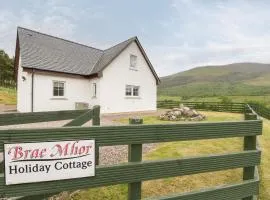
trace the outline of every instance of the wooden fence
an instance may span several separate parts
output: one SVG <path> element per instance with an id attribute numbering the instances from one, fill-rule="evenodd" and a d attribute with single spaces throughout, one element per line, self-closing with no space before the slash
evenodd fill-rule
<path id="1" fill-rule="evenodd" d="M 16 113 L 4 114 L 0 114 L 0 126 L 12 125 L 19 124 L 24 124 L 31 123 L 44 122 L 53 121 L 64 120 L 73 119 L 71 122 L 64 126 L 73 125 L 77 125 L 78 127 L 78 124 L 82 125 L 85 120 L 89 121 L 93 117 L 93 113 L 97 111 L 97 106 L 95 109 L 85 110 L 76 110 L 58 111 L 44 112 L 24 113 Z"/>
<path id="2" fill-rule="evenodd" d="M 246 114 L 245 115 L 247 120 L 234 122 L 203 122 L 179 124 L 159 125 L 142 125 L 98 127 L 67 127 L 43 129 L 0 130 L 0 152 L 3 151 L 4 142 L 39 142 L 69 140 L 91 139 L 95 139 L 96 146 L 119 145 L 129 145 L 129 162 L 124 164 L 120 164 L 108 166 L 97 165 L 95 177 L 91 177 L 36 183 L 31 183 L 15 185 L 5 185 L 5 175 L 0 173 L 0 193 L 2 197 L 38 195 L 36 199 L 64 191 L 120 184 L 129 184 L 129 200 L 141 199 L 141 182 L 149 180 L 217 171 L 240 168 L 244 168 L 243 177 L 243 181 L 238 183 L 205 189 L 201 191 L 171 195 L 163 197 L 156 197 L 153 199 L 212 200 L 239 199 L 250 200 L 258 194 L 259 190 L 259 178 L 256 173 L 256 166 L 260 164 L 261 156 L 261 151 L 256 148 L 256 136 L 262 134 L 262 122 L 249 108 L 245 107 Z M 177 159 L 146 161 L 141 161 L 142 155 L 141 144 L 180 141 L 225 138 L 226 138 L 233 137 L 244 137 L 244 149 L 240 152 Z M 34 200 L 36 196 L 32 196 Z"/>
<path id="3" fill-rule="evenodd" d="M 230 103 L 212 102 L 185 102 L 170 100 L 166 100 L 162 101 L 157 101 L 157 107 L 160 108 L 165 108 L 170 109 L 175 107 L 179 107 L 180 104 L 182 104 L 191 108 L 193 108 L 199 110 L 206 110 L 222 112 L 242 113 L 244 112 L 244 108 L 245 104 L 243 103 Z"/>
<path id="4" fill-rule="evenodd" d="M 179 107 L 180 104 L 199 110 L 206 110 L 224 112 L 243 113 L 244 113 L 245 103 L 231 103 L 211 102 L 185 102 L 170 100 L 165 100 L 163 101 L 157 101 L 157 107 L 159 108 L 163 108 L 170 109 L 175 107 Z M 267 107 L 258 103 L 249 103 L 249 106 L 260 116 L 270 120 L 270 108 Z"/>
<path id="5" fill-rule="evenodd" d="M 16 82 L 13 80 L 6 80 L 0 77 L 0 87 L 11 88 L 16 88 Z"/>
<path id="6" fill-rule="evenodd" d="M 249 103 L 250 107 L 257 113 L 259 114 L 257 115 L 261 115 L 260 116 L 270 120 L 270 108 L 267 107 L 263 105 L 256 103 Z"/>
<path id="7" fill-rule="evenodd" d="M 222 112 L 242 113 L 244 113 L 245 105 L 248 105 L 245 103 L 232 103 L 212 102 L 185 102 L 170 100 L 164 100 L 162 101 L 157 101 L 157 107 L 159 108 L 163 108 L 170 109 L 175 107 L 179 107 L 180 104 L 199 110 L 206 110 Z M 270 120 L 270 108 L 267 107 L 258 103 L 249 103 L 250 108 L 252 109 L 260 116 Z"/>
<path id="8" fill-rule="evenodd" d="M 73 126 L 80 126 L 84 124 L 90 120 L 92 120 L 92 126 L 100 126 L 100 106 L 94 106 L 93 109 L 83 110 L 77 110 L 55 111 L 45 112 L 23 113 L 16 113 L 4 114 L 0 114 L 0 126 L 14 125 L 19 124 L 24 124 L 33 123 L 44 122 L 73 119 L 71 121 L 64 125 L 64 127 Z M 26 196 L 22 194 L 20 200 L 30 200 L 43 199 L 53 194 L 49 193 L 49 194 L 34 195 L 29 192 Z M 0 179 L 4 177 L 3 175 L 4 171 L 4 161 L 0 163 Z M 95 150 L 97 153 L 96 158 L 98 160 L 99 148 L 97 144 Z M 0 193 L 0 199 L 6 195 L 1 192 Z M 0 147 L 0 152 L 3 152 L 3 143 Z M 3 183 L 1 179 L 0 188 L 0 192 L 2 188 L 3 189 L 1 184 Z M 21 142 L 21 140 L 18 141 Z"/>

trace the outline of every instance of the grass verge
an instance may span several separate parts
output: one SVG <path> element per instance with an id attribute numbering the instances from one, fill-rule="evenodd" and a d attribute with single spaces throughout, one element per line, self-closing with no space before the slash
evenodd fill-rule
<path id="1" fill-rule="evenodd" d="M 16 104 L 16 90 L 11 88 L 8 88 L 0 87 L 0 104 Z"/>

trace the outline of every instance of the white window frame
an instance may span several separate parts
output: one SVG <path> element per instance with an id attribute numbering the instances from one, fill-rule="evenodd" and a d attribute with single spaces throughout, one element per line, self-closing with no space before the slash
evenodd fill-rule
<path id="1" fill-rule="evenodd" d="M 93 96 L 91 97 L 97 97 L 97 84 L 95 83 L 94 82 L 92 86 L 93 92 Z"/>
<path id="2" fill-rule="evenodd" d="M 140 87 L 138 86 L 133 86 L 132 91 L 132 96 L 137 97 L 141 96 L 140 95 Z M 136 88 L 137 90 L 137 95 L 134 95 L 135 91 Z"/>
<path id="3" fill-rule="evenodd" d="M 130 68 L 133 69 L 137 69 L 137 61 L 138 57 L 136 55 L 132 54 L 130 54 Z"/>
<path id="4" fill-rule="evenodd" d="M 131 85 L 126 85 L 125 90 L 125 96 L 130 97 L 131 97 L 133 92 L 132 87 Z M 127 92 L 131 94 L 130 95 L 128 94 L 127 93 Z M 129 90 L 131 91 L 128 91 Z"/>
<path id="5" fill-rule="evenodd" d="M 52 94 L 53 98 L 64 98 L 66 94 L 66 82 L 64 81 L 53 80 L 52 90 Z M 63 95 L 61 96 L 58 95 L 54 95 L 54 84 L 56 83 L 60 84 L 58 83 L 63 83 Z M 59 90 L 58 93 L 59 95 Z"/>
<path id="6" fill-rule="evenodd" d="M 125 96 L 128 97 L 140 97 L 140 86 L 134 85 L 126 85 L 125 90 Z M 138 95 L 134 95 L 134 89 L 137 88 L 138 89 L 138 93 L 137 91 Z M 127 95 L 127 91 L 128 87 L 130 90 L 130 95 Z"/>

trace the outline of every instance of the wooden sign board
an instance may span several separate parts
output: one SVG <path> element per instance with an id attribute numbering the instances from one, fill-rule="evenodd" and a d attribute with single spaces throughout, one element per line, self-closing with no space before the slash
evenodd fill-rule
<path id="1" fill-rule="evenodd" d="M 56 180 L 69 179 L 93 176 L 95 175 L 95 140 L 81 140 L 77 141 L 64 141 L 52 142 L 30 143 L 4 144 L 5 173 L 6 185 L 36 182 L 51 181 Z"/>

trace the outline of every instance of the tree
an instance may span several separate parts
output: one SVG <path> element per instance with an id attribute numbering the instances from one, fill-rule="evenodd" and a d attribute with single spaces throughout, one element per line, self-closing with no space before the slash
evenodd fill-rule
<path id="1" fill-rule="evenodd" d="M 5 51 L 0 49 L 0 86 L 8 86 L 15 85 L 14 74 L 14 59 L 9 57 L 7 53 L 5 53 Z"/>

